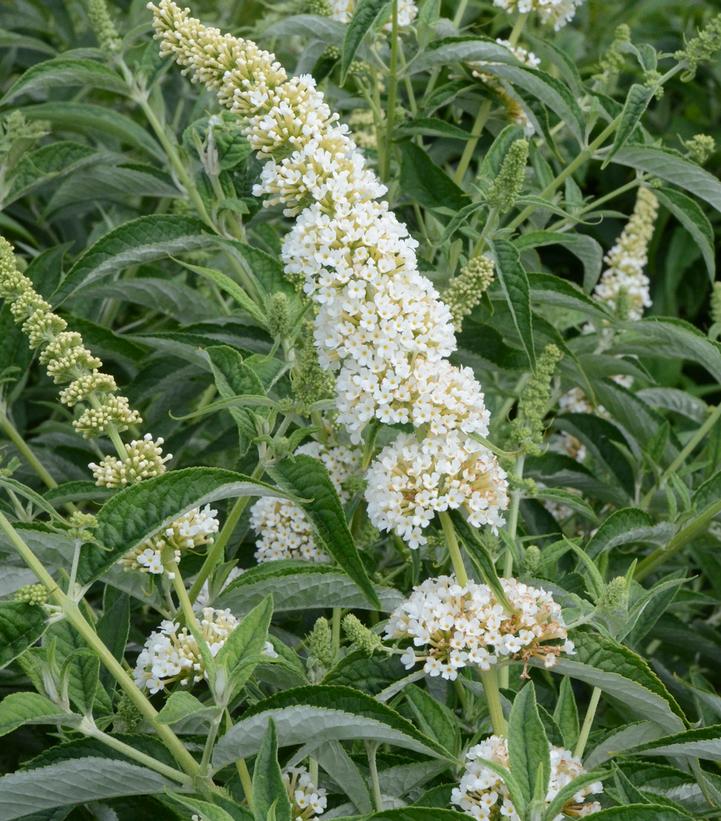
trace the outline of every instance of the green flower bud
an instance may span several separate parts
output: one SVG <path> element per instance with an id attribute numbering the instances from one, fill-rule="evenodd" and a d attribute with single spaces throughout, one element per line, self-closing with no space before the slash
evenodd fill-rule
<path id="1" fill-rule="evenodd" d="M 334 378 L 331 372 L 323 370 L 319 363 L 313 339 L 313 326 L 309 321 L 296 339 L 296 362 L 291 375 L 292 389 L 294 397 L 300 405 L 306 408 L 319 401 L 333 397 L 335 393 L 335 385 Z"/>
<path id="2" fill-rule="evenodd" d="M 48 592 L 46 587 L 41 584 L 37 583 L 23 586 L 15 592 L 15 600 L 33 605 L 42 605 L 47 603 L 48 599 Z"/>
<path id="3" fill-rule="evenodd" d="M 268 326 L 271 333 L 274 338 L 284 338 L 290 329 L 291 322 L 289 301 L 287 295 L 281 292 L 272 294 L 268 307 Z"/>
<path id="4" fill-rule="evenodd" d="M 353 614 L 347 614 L 343 620 L 343 629 L 350 643 L 360 650 L 370 655 L 379 650 L 385 649 L 381 638 L 368 628 Z"/>
<path id="5" fill-rule="evenodd" d="M 721 323 L 721 282 L 714 282 L 711 298 L 710 311 L 712 320 L 714 324 Z"/>
<path id="6" fill-rule="evenodd" d="M 538 359 L 536 371 L 532 376 L 520 396 L 517 415 L 511 426 L 511 435 L 518 447 L 530 455 L 540 454 L 545 429 L 544 420 L 549 406 L 551 394 L 551 384 L 557 363 L 562 357 L 562 353 L 557 346 L 550 344 L 543 351 Z"/>
<path id="7" fill-rule="evenodd" d="M 305 641 L 309 656 L 309 661 L 315 661 L 327 669 L 332 666 L 335 658 L 335 654 L 333 648 L 331 627 L 327 619 L 323 617 L 317 619 L 310 634 L 308 634 Z"/>
<path id="8" fill-rule="evenodd" d="M 135 705 L 124 692 L 118 702 L 116 710 L 116 718 L 115 722 L 116 730 L 121 732 L 132 733 L 139 727 L 142 722 L 142 717 Z"/>
<path id="9" fill-rule="evenodd" d="M 700 165 L 704 165 L 708 160 L 716 151 L 716 142 L 712 136 L 704 134 L 697 134 L 683 143 L 686 148 L 689 158 Z"/>
<path id="10" fill-rule="evenodd" d="M 628 592 L 627 581 L 625 577 L 619 576 L 611 580 L 607 585 L 600 605 L 602 609 L 609 611 L 625 610 L 628 603 Z"/>
<path id="11" fill-rule="evenodd" d="M 630 28 L 625 23 L 616 28 L 614 39 L 609 48 L 599 61 L 598 70 L 593 79 L 597 88 L 608 88 L 614 84 L 619 74 L 623 70 L 625 63 L 625 45 L 630 42 Z"/>
<path id="12" fill-rule="evenodd" d="M 330 17 L 332 13 L 332 8 L 328 0 L 308 0 L 305 7 L 305 13 L 320 16 Z"/>
<path id="13" fill-rule="evenodd" d="M 524 554 L 524 564 L 527 574 L 536 575 L 541 566 L 542 556 L 540 548 L 536 545 L 531 544 L 527 547 Z"/>
<path id="14" fill-rule="evenodd" d="M 443 295 L 443 300 L 450 309 L 456 331 L 460 331 L 463 321 L 473 310 L 480 303 L 483 293 L 488 290 L 494 279 L 494 263 L 489 257 L 481 255 L 472 258 L 462 267 L 459 275 L 452 280 Z"/>
<path id="15" fill-rule="evenodd" d="M 525 171 L 528 158 L 529 144 L 525 139 L 520 139 L 512 143 L 503 161 L 498 175 L 492 184 L 487 195 L 487 200 L 490 207 L 496 210 L 499 214 L 503 214 L 511 210 L 519 196 L 522 189 L 525 177 Z"/>
<path id="16" fill-rule="evenodd" d="M 109 13 L 105 0 L 88 0 L 88 17 L 93 31 L 102 50 L 109 54 L 117 53 L 121 47 L 121 41 L 117 31 Z"/>
<path id="17" fill-rule="evenodd" d="M 721 15 L 717 15 L 702 29 L 698 32 L 697 36 L 686 42 L 685 48 L 675 52 L 674 57 L 680 62 L 685 63 L 686 69 L 681 76 L 682 81 L 687 82 L 693 80 L 701 63 L 712 59 L 721 48 Z"/>

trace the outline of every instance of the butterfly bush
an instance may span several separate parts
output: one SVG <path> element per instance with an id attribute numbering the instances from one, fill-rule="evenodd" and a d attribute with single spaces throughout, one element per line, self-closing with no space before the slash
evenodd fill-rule
<path id="1" fill-rule="evenodd" d="M 521 821 L 521 816 L 517 813 L 508 790 L 500 775 L 483 762 L 487 761 L 506 768 L 510 765 L 507 739 L 494 735 L 468 750 L 465 759 L 465 769 L 459 785 L 452 790 L 451 802 L 475 818 L 493 820 L 499 818 Z M 545 800 L 547 805 L 551 803 L 562 789 L 586 772 L 581 763 L 569 750 L 555 746 L 550 747 L 550 776 Z M 589 797 L 604 791 L 601 781 L 581 786 L 553 821 L 562 821 L 567 817 L 584 817 L 602 810 L 598 801 L 588 801 Z"/>
<path id="2" fill-rule="evenodd" d="M 496 527 L 506 499 L 505 476 L 492 453 L 469 438 L 465 431 L 484 431 L 487 417 L 482 392 L 470 372 L 460 372 L 444 361 L 456 349 L 452 316 L 430 281 L 418 272 L 414 245 L 406 229 L 378 199 L 387 190 L 370 169 L 336 113 L 332 112 L 310 76 L 288 78 L 270 54 L 211 28 L 205 28 L 169 0 L 151 6 L 162 53 L 171 55 L 198 80 L 217 93 L 220 101 L 245 118 L 248 141 L 265 163 L 253 194 L 264 197 L 267 205 L 283 205 L 285 215 L 299 217 L 282 246 L 287 273 L 306 277 L 305 290 L 317 306 L 315 337 L 322 366 L 338 368 L 339 408 L 354 441 L 359 441 L 362 423 L 373 416 L 381 421 L 404 420 L 420 407 L 419 434 L 428 431 L 428 446 L 405 451 L 416 460 L 411 468 L 420 481 L 436 482 L 436 465 L 427 456 L 444 458 L 441 471 L 456 473 L 462 465 L 469 478 L 448 477 L 453 486 L 447 493 L 439 486 L 437 500 L 385 512 L 369 497 L 369 515 L 374 525 L 403 531 L 419 544 L 418 529 L 428 524 L 427 512 L 445 509 L 441 496 L 457 507 L 464 503 L 477 522 L 487 507 Z M 431 398 L 432 387 L 418 379 L 417 359 L 431 363 L 424 373 L 431 374 L 435 362 L 441 376 L 437 387 L 452 386 L 454 404 L 447 413 L 444 402 Z M 394 460 L 399 445 L 390 444 L 386 460 L 381 453 L 377 464 Z M 458 430 L 442 447 L 436 432 L 451 430 Z M 396 519 L 407 514 L 412 516 L 402 527 Z M 369 495 L 377 492 L 369 480 Z"/>
<path id="3" fill-rule="evenodd" d="M 282 777 L 291 803 L 291 818 L 295 821 L 310 821 L 310 819 L 319 818 L 325 811 L 327 807 L 327 795 L 326 790 L 317 786 L 313 781 L 306 767 L 296 766 L 285 770 Z"/>

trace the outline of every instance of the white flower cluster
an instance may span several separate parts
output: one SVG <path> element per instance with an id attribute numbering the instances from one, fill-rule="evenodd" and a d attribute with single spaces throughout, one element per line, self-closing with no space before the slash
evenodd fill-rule
<path id="1" fill-rule="evenodd" d="M 135 683 L 142 689 L 146 689 L 151 693 L 157 693 L 176 681 L 185 686 L 202 681 L 207 675 L 198 643 L 187 627 L 183 627 L 170 620 L 163 620 L 159 629 L 151 633 L 137 659 L 134 674 Z M 209 607 L 204 608 L 198 619 L 202 635 L 209 647 L 211 653 L 214 657 L 239 622 L 229 610 L 217 610 Z"/>
<path id="2" fill-rule="evenodd" d="M 163 455 L 162 448 L 164 441 L 162 437 L 155 439 L 149 433 L 139 440 L 134 440 L 125 445 L 127 457 L 120 459 L 112 455 L 105 456 L 99 463 L 90 463 L 88 466 L 93 473 L 96 485 L 104 487 L 121 487 L 163 474 L 166 469 L 165 464 L 172 459 L 172 454 Z"/>
<path id="3" fill-rule="evenodd" d="M 283 779 L 291 804 L 291 818 L 295 821 L 309 821 L 322 815 L 326 809 L 327 803 L 326 790 L 315 785 L 307 769 L 302 766 L 296 766 L 283 772 Z"/>
<path id="4" fill-rule="evenodd" d="M 331 14 L 332 18 L 341 22 L 349 22 L 356 7 L 356 0 L 330 0 Z M 416 4 L 413 0 L 398 0 L 398 9 L 397 14 L 399 27 L 404 28 L 410 26 L 413 22 L 417 15 L 418 11 Z M 392 24 L 389 22 L 383 27 L 388 31 L 392 31 Z"/>
<path id="5" fill-rule="evenodd" d="M 614 246 L 605 258 L 607 267 L 594 291 L 594 297 L 599 301 L 604 303 L 613 311 L 621 314 L 624 319 L 639 320 L 643 315 L 644 309 L 651 306 L 649 287 L 649 280 L 644 271 L 648 261 L 648 247 L 653 235 L 658 208 L 658 200 L 651 190 L 643 187 L 639 189 L 635 208 L 624 230 Z"/>
<path id="6" fill-rule="evenodd" d="M 199 24 L 168 0 L 162 0 L 154 11 L 154 23 L 164 54 L 171 53 L 202 82 L 218 92 L 219 100 L 246 117 L 247 138 L 265 164 L 253 194 L 265 197 L 267 205 L 283 205 L 286 215 L 299 217 L 282 248 L 287 274 L 304 276 L 305 289 L 317 306 L 315 337 L 322 366 L 340 369 L 337 381 L 340 418 L 357 442 L 365 424 L 374 417 L 384 422 L 410 422 L 432 437 L 455 433 L 441 450 L 437 441 L 429 442 L 427 454 L 443 453 L 444 463 L 462 465 L 467 476 L 449 492 L 436 488 L 436 494 L 450 497 L 454 507 L 465 506 L 477 522 L 488 520 L 497 526 L 506 493 L 505 474 L 495 466 L 494 457 L 468 437 L 469 432 L 484 433 L 488 419 L 481 390 L 469 370 L 462 371 L 444 361 L 456 348 L 451 314 L 430 282 L 417 271 L 414 241 L 384 203 L 374 202 L 386 192 L 336 114 L 331 111 L 310 75 L 287 79 L 271 55 Z M 419 448 L 413 469 L 418 486 L 438 484 L 439 469 Z M 444 503 L 438 500 L 424 506 L 418 493 L 418 505 L 432 514 Z M 242 71 L 233 69 L 228 55 L 244 58 Z M 475 489 L 484 477 L 498 484 L 493 488 Z M 253 94 L 251 74 L 260 78 L 257 93 Z M 415 534 L 421 530 L 416 522 L 405 527 Z M 466 490 L 474 496 L 466 502 L 458 496 Z M 393 459 L 398 447 L 391 445 L 387 457 Z"/>
<path id="7" fill-rule="evenodd" d="M 546 591 L 523 584 L 514 579 L 501 579 L 501 585 L 514 610 L 506 611 L 489 586 L 470 581 L 463 587 L 453 577 L 441 576 L 424 582 L 414 590 L 409 599 L 393 612 L 385 628 L 385 637 L 391 639 L 410 639 L 413 643 L 400 658 L 407 670 L 422 660 L 424 673 L 453 681 L 457 678 L 458 670 L 467 666 L 475 666 L 485 670 L 502 660 L 522 660 L 525 664 L 532 658 L 542 658 L 546 667 L 553 667 L 560 652 L 572 654 L 575 646 L 568 638 L 560 607 Z"/>
<path id="8" fill-rule="evenodd" d="M 474 440 L 455 432 L 442 436 L 429 436 L 420 440 L 409 434 L 400 436 L 390 445 L 383 449 L 368 471 L 366 496 L 369 518 L 378 529 L 393 532 L 408 543 L 409 547 L 416 548 L 428 541 L 423 532 L 437 513 L 453 509 L 462 509 L 470 524 L 477 527 L 488 524 L 495 533 L 503 523 L 502 514 L 508 504 L 506 474 L 490 451 Z"/>
<path id="9" fill-rule="evenodd" d="M 555 30 L 559 30 L 573 19 L 578 8 L 584 0 L 494 0 L 494 5 L 503 9 L 509 13 L 524 14 L 536 12 L 543 24 L 552 25 Z"/>
<path id="10" fill-rule="evenodd" d="M 476 819 L 487 819 L 491 821 L 502 818 L 511 821 L 522 821 L 511 800 L 508 789 L 499 775 L 484 764 L 484 759 L 508 769 L 510 765 L 507 740 L 501 736 L 493 735 L 470 749 L 466 755 L 466 768 L 459 785 L 452 791 L 451 802 Z M 562 789 L 585 772 L 581 762 L 568 750 L 551 745 L 550 752 L 550 778 L 545 800 L 549 805 Z M 600 811 L 602 806 L 596 801 L 586 801 L 590 796 L 604 792 L 601 781 L 581 786 L 554 821 L 561 821 L 568 817 L 584 817 Z"/>
<path id="11" fill-rule="evenodd" d="M 220 530 L 216 511 L 207 505 L 203 508 L 194 508 L 173 521 L 169 526 L 124 555 L 119 563 L 129 570 L 136 570 L 152 574 L 161 574 L 166 572 L 164 565 L 164 554 L 171 557 L 176 563 L 180 561 L 183 552 L 204 545 L 211 544 L 214 540 L 214 535 Z"/>
<path id="12" fill-rule="evenodd" d="M 325 562 L 329 559 L 315 544 L 313 528 L 302 509 L 288 500 L 261 496 L 251 509 L 250 525 L 259 537 L 256 543 L 255 558 L 259 563 L 284 559 L 299 559 L 317 562 Z M 349 497 L 344 485 L 350 477 L 360 467 L 360 455 L 357 450 L 343 446 L 325 448 L 315 441 L 297 448 L 296 454 L 303 454 L 320 459 L 325 466 L 342 502 L 347 502 Z"/>

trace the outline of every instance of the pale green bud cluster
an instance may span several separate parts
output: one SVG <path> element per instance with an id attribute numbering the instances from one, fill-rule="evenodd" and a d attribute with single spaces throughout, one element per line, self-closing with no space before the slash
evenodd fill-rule
<path id="1" fill-rule="evenodd" d="M 356 648 L 370 655 L 377 651 L 385 649 L 381 638 L 368 628 L 353 614 L 347 614 L 343 620 L 343 629 L 350 643 Z"/>
<path id="2" fill-rule="evenodd" d="M 600 604 L 603 609 L 611 612 L 626 609 L 628 602 L 628 598 L 629 592 L 627 579 L 622 575 L 611 580 L 607 585 Z"/>
<path id="3" fill-rule="evenodd" d="M 494 280 L 494 264 L 491 258 L 483 254 L 472 258 L 462 267 L 459 275 L 452 280 L 443 295 L 443 300 L 450 310 L 455 330 L 460 331 L 464 320 L 480 302 L 482 296 L 488 289 Z"/>
<path id="4" fill-rule="evenodd" d="M 521 394 L 516 418 L 512 421 L 511 434 L 518 447 L 528 454 L 535 455 L 540 454 L 545 430 L 544 421 L 550 402 L 552 381 L 556 366 L 563 354 L 557 346 L 550 344 L 543 351 L 537 361 L 537 368 Z"/>
<path id="5" fill-rule="evenodd" d="M 312 323 L 307 323 L 296 340 L 296 362 L 291 375 L 292 387 L 293 394 L 300 405 L 306 408 L 321 400 L 332 398 L 335 392 L 334 387 L 334 378 L 332 373 L 321 368 L 313 340 L 313 332 Z"/>
<path id="6" fill-rule="evenodd" d="M 43 605 L 47 603 L 48 599 L 48 592 L 46 587 L 41 584 L 37 583 L 23 586 L 15 592 L 15 601 L 21 602 L 33 605 Z"/>
<path id="7" fill-rule="evenodd" d="M 721 323 L 721 282 L 715 282 L 712 289 L 710 308 L 711 317 L 714 324 Z"/>
<path id="8" fill-rule="evenodd" d="M 112 429 L 123 430 L 142 421 L 138 412 L 130 408 L 127 397 L 116 395 L 115 381 L 112 376 L 101 372 L 102 362 L 86 348 L 79 333 L 66 330 L 66 322 L 52 311 L 50 304 L 35 290 L 32 281 L 18 270 L 13 246 L 0 236 L 0 296 L 8 302 L 13 318 L 27 336 L 30 347 L 41 349 L 39 359 L 56 385 L 71 383 L 61 393 L 61 401 L 71 407 L 81 403 L 88 405 L 74 422 L 74 427 L 87 438 L 107 433 Z"/>
<path id="9" fill-rule="evenodd" d="M 118 701 L 116 709 L 116 730 L 123 732 L 132 733 L 139 727 L 142 722 L 142 717 L 135 705 L 125 693 L 122 693 Z"/>
<path id="10" fill-rule="evenodd" d="M 614 84 L 619 74 L 623 70 L 625 63 L 625 46 L 631 41 L 629 25 L 621 24 L 616 28 L 614 39 L 609 48 L 600 59 L 597 72 L 593 78 L 597 87 L 608 89 Z"/>
<path id="11" fill-rule="evenodd" d="M 0 123 L 0 161 L 10 168 L 22 153 L 44 136 L 49 133 L 49 124 L 44 121 L 36 120 L 28 121 L 20 110 L 14 110 L 5 117 Z"/>
<path id="12" fill-rule="evenodd" d="M 305 7 L 305 13 L 320 16 L 330 17 L 332 13 L 332 8 L 328 0 L 308 0 Z"/>
<path id="13" fill-rule="evenodd" d="M 291 327 L 291 322 L 290 307 L 287 295 L 281 292 L 273 293 L 268 304 L 268 328 L 272 336 L 277 339 L 285 338 Z"/>
<path id="14" fill-rule="evenodd" d="M 524 556 L 524 566 L 527 573 L 531 575 L 536 575 L 541 566 L 542 556 L 540 548 L 536 544 L 531 544 L 525 549 Z"/>
<path id="15" fill-rule="evenodd" d="M 121 41 L 116 28 L 110 16 L 105 0 L 88 0 L 88 17 L 93 31 L 102 50 L 109 54 L 115 53 L 119 51 L 121 47 Z"/>
<path id="16" fill-rule="evenodd" d="M 90 541 L 93 537 L 92 531 L 97 525 L 97 518 L 92 514 L 86 513 L 79 511 L 73 511 L 67 519 L 71 533 L 77 538 L 83 541 Z"/>
<path id="17" fill-rule="evenodd" d="M 504 158 L 498 175 L 492 184 L 487 194 L 487 199 L 489 206 L 500 214 L 504 214 L 513 208 L 521 192 L 525 177 L 525 171 L 528 159 L 529 145 L 526 139 L 520 139 L 513 142 Z"/>
<path id="18" fill-rule="evenodd" d="M 716 151 L 716 142 L 712 136 L 705 134 L 697 134 L 683 143 L 690 158 L 699 165 L 704 165 L 708 160 Z"/>
<path id="19" fill-rule="evenodd" d="M 332 634 L 330 624 L 326 618 L 322 617 L 317 619 L 311 632 L 306 637 L 305 642 L 309 656 L 309 662 L 318 664 L 327 669 L 331 667 L 335 658 L 335 654 L 333 649 Z"/>
<path id="20" fill-rule="evenodd" d="M 684 48 L 676 52 L 674 56 L 677 60 L 686 64 L 686 68 L 680 77 L 685 83 L 693 80 L 701 63 L 713 59 L 715 55 L 721 48 L 721 15 L 717 15 L 702 29 L 698 32 L 697 36 L 687 41 Z"/>

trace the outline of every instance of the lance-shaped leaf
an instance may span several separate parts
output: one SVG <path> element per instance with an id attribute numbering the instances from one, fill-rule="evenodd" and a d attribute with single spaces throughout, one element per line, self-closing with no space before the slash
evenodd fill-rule
<path id="1" fill-rule="evenodd" d="M 255 821 L 266 821 L 271 817 L 278 821 L 291 821 L 291 808 L 283 780 L 277 754 L 278 746 L 276 728 L 272 719 L 268 719 L 266 732 L 264 736 L 254 764 L 252 785 L 253 789 L 253 806 Z"/>
<path id="2" fill-rule="evenodd" d="M 550 775 L 550 756 L 548 740 L 538 712 L 533 682 L 528 682 L 514 700 L 509 719 L 508 740 L 508 750 L 511 771 L 518 783 L 528 804 L 533 799 L 540 776 L 540 793 L 545 796 Z"/>
<path id="3" fill-rule="evenodd" d="M 387 11 L 391 4 L 391 0 L 359 0 L 354 9 L 352 17 L 347 27 L 342 47 L 341 64 L 341 85 L 345 81 L 348 71 L 363 40 L 366 35 Z"/>
<path id="4" fill-rule="evenodd" d="M 186 217 L 166 215 L 151 215 L 141 217 L 121 225 L 104 235 L 80 256 L 60 284 L 52 298 L 55 304 L 60 303 L 92 282 L 131 266 L 201 248 L 208 247 L 217 241 L 206 225 L 198 220 Z"/>
<path id="5" fill-rule="evenodd" d="M 521 264 L 518 250 L 509 242 L 504 240 L 497 240 L 493 245 L 497 276 L 510 311 L 513 322 L 532 369 L 535 369 L 535 352 L 529 282 L 526 272 Z"/>
<path id="6" fill-rule="evenodd" d="M 312 686 L 293 689 L 278 693 L 252 706 L 237 723 L 217 743 L 213 756 L 213 767 L 219 769 L 239 758 L 254 756 L 260 749 L 269 718 L 275 722 L 280 747 L 302 744 L 318 745 L 331 740 L 367 740 L 390 744 L 432 757 L 447 758 L 448 753 L 434 741 L 421 733 L 412 724 L 386 705 L 350 687 L 336 686 Z"/>
<path id="7" fill-rule="evenodd" d="M 0 736 L 5 735 L 26 724 L 52 724 L 68 717 L 68 713 L 44 696 L 33 692 L 21 692 L 8 695 L 0 703 Z"/>
<path id="8" fill-rule="evenodd" d="M 288 494 L 259 481 L 235 472 L 221 469 L 199 467 L 172 471 L 121 490 L 106 503 L 98 514 L 98 524 L 95 534 L 103 549 L 91 549 L 83 551 L 77 576 L 81 582 L 88 583 L 99 577 L 116 562 L 119 557 L 136 547 L 181 515 L 194 508 L 222 499 L 244 496 L 274 496 L 288 499 Z"/>
<path id="9" fill-rule="evenodd" d="M 315 534 L 326 551 L 359 587 L 374 606 L 380 608 L 380 603 L 359 555 L 346 521 L 345 515 L 332 482 L 324 465 L 318 460 L 306 455 L 298 455 L 281 462 L 269 471 L 280 486 L 290 494 L 302 497 L 301 506 L 314 528 Z"/>
<path id="10" fill-rule="evenodd" d="M 0 668 L 4 667 L 36 642 L 45 631 L 46 625 L 45 613 L 42 607 L 21 602 L 1 602 L 0 607 Z"/>

